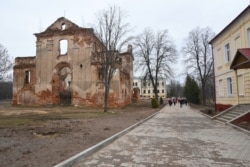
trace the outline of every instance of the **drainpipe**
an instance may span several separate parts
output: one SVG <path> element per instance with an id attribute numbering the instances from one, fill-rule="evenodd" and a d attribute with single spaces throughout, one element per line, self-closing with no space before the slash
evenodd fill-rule
<path id="1" fill-rule="evenodd" d="M 239 93 L 238 82 L 237 69 L 233 70 L 235 71 L 235 76 L 236 80 L 235 84 L 236 82 L 236 100 L 238 105 L 239 103 Z"/>
<path id="2" fill-rule="evenodd" d="M 214 108 L 216 112 L 216 87 L 215 83 L 216 85 L 215 76 L 215 71 L 214 58 L 213 45 L 211 45 L 212 47 L 212 54 L 213 68 L 213 74 L 214 88 L 214 94 L 213 95 L 214 105 L 215 103 Z"/>

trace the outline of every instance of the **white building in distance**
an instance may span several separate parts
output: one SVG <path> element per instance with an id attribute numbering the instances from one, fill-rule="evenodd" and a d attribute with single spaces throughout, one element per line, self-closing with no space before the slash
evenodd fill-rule
<path id="1" fill-rule="evenodd" d="M 153 85 L 151 81 L 149 80 L 144 80 L 143 77 L 134 77 L 133 82 L 133 88 L 139 88 L 140 92 L 140 97 L 144 97 L 153 98 L 155 97 Z M 159 99 L 160 97 L 165 98 L 167 97 L 167 93 L 166 80 L 165 78 L 158 78 L 157 88 Z"/>

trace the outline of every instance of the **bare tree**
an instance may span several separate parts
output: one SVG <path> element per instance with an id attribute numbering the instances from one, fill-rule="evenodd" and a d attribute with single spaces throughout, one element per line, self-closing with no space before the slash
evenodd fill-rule
<path id="1" fill-rule="evenodd" d="M 158 94 L 157 87 L 158 79 L 159 77 L 166 78 L 172 77 L 173 73 L 172 71 L 171 64 L 175 63 L 177 55 L 176 56 L 176 51 L 174 43 L 168 35 L 168 31 L 167 30 L 159 31 L 155 34 L 154 33 L 151 29 L 145 29 L 143 33 L 138 35 L 136 38 L 135 43 L 135 47 L 136 51 L 135 52 L 136 70 L 140 70 L 143 74 L 145 79 L 149 79 L 151 82 L 153 86 L 154 90 L 155 98 L 158 99 Z"/>
<path id="2" fill-rule="evenodd" d="M 107 112 L 108 106 L 108 100 L 111 80 L 115 72 L 118 68 L 117 64 L 122 63 L 120 62 L 119 53 L 123 47 L 133 38 L 130 36 L 128 36 L 129 31 L 130 33 L 129 24 L 124 22 L 125 15 L 119 7 L 115 6 L 109 6 L 108 10 L 104 10 L 99 12 L 97 16 L 98 23 L 95 29 L 96 36 L 97 36 L 104 46 L 99 54 L 100 64 L 100 68 L 102 72 L 104 77 L 103 78 L 105 87 L 104 100 L 104 112 Z"/>
<path id="3" fill-rule="evenodd" d="M 175 80 L 171 80 L 169 84 L 168 83 L 167 88 L 168 94 L 167 92 L 168 97 L 180 97 L 178 96 L 182 97 L 183 95 L 183 87 L 180 82 Z"/>
<path id="4" fill-rule="evenodd" d="M 204 28 L 200 28 L 198 27 L 193 30 L 189 32 L 188 38 L 186 39 L 186 43 L 182 50 L 183 50 L 184 53 L 186 57 L 184 61 L 186 65 L 188 71 L 196 77 L 200 83 L 201 87 L 201 91 L 202 103 L 204 106 L 206 103 L 206 90 L 209 78 L 210 79 L 212 79 L 213 66 L 212 53 L 211 47 L 209 45 L 209 41 L 213 38 L 215 34 L 213 33 L 209 27 Z"/>
<path id="5" fill-rule="evenodd" d="M 4 80 L 5 79 L 6 79 L 8 71 L 10 71 L 12 68 L 12 64 L 10 58 L 10 57 L 6 48 L 0 44 L 0 81 Z"/>

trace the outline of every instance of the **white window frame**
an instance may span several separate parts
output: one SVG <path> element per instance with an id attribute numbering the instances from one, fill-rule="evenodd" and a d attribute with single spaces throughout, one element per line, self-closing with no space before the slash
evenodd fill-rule
<path id="1" fill-rule="evenodd" d="M 230 52 L 230 43 L 226 43 L 224 47 L 225 49 L 225 62 L 228 63 L 231 61 Z"/>
<path id="2" fill-rule="evenodd" d="M 227 85 L 227 92 L 228 96 L 231 96 L 233 94 L 233 90 L 232 79 L 233 78 L 229 77 L 226 79 Z"/>
<path id="3" fill-rule="evenodd" d="M 248 42 L 248 48 L 250 48 L 250 26 L 247 30 L 247 34 Z"/>

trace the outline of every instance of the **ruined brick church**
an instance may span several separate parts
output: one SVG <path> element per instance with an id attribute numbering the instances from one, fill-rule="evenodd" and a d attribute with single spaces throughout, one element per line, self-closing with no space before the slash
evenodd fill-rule
<path id="1" fill-rule="evenodd" d="M 32 57 L 17 57 L 15 60 L 13 79 L 13 105 L 55 105 L 66 104 L 76 106 L 97 106 L 102 107 L 104 102 L 104 83 L 103 78 L 100 73 L 102 69 L 98 66 L 98 60 L 96 56 L 103 46 L 99 39 L 96 36 L 92 28 L 84 28 L 80 27 L 64 17 L 58 19 L 43 32 L 34 34 L 36 37 L 36 56 Z M 121 60 L 121 64 L 113 76 L 110 86 L 110 92 L 108 101 L 109 107 L 117 107 L 126 105 L 131 102 L 133 77 L 133 61 L 132 46 L 129 45 L 127 51 L 119 54 Z"/>

